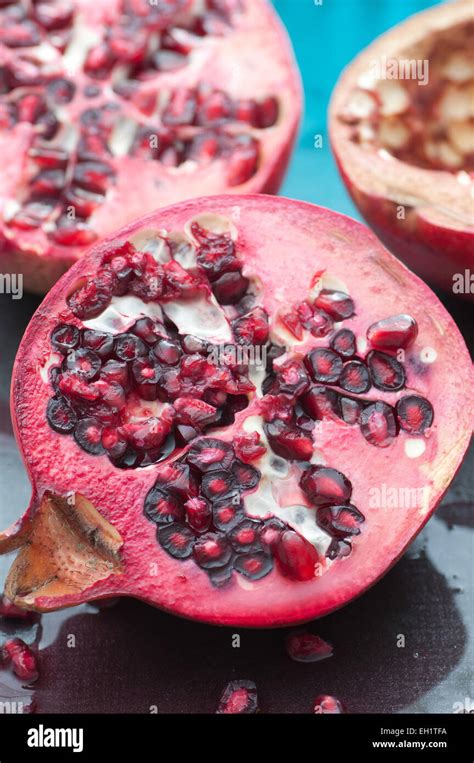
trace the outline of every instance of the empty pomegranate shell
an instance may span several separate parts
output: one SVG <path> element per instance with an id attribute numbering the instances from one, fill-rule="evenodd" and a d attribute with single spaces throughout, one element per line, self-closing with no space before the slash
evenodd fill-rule
<path id="1" fill-rule="evenodd" d="M 15 364 L 12 387 L 12 421 L 32 483 L 31 503 L 22 519 L 0 535 L 0 552 L 20 549 L 7 578 L 6 595 L 14 606 L 46 611 L 99 599 L 131 595 L 178 615 L 218 624 L 264 627 L 302 622 L 326 614 L 361 594 L 393 565 L 435 509 L 462 460 L 471 432 L 473 383 L 470 358 L 454 322 L 427 286 L 390 255 L 364 226 L 339 214 L 300 202 L 262 195 L 199 198 L 161 210 L 131 224 L 89 251 L 51 290 L 26 330 Z M 321 294 L 325 309 L 338 315 L 331 333 L 321 337 L 304 327 L 298 342 L 280 320 L 281 313 L 318 300 Z M 367 342 L 368 327 L 404 314 L 416 328 L 401 355 Z M 365 393 L 347 393 L 333 376 L 323 382 L 327 354 L 312 366 L 316 349 L 329 353 L 328 368 L 356 362 L 364 364 L 377 382 Z M 250 286 L 239 302 L 220 304 L 211 289 L 221 271 L 243 273 Z M 241 344 L 242 326 L 255 333 L 255 345 Z M 400 495 L 399 506 L 386 505 L 386 487 Z M 290 385 L 288 393 L 272 393 L 274 381 Z M 248 349 L 259 349 L 258 363 L 244 357 Z M 147 373 L 153 382 L 146 398 L 141 395 Z M 218 361 L 221 347 L 227 350 L 226 363 Z M 415 504 L 405 501 L 407 489 Z M 317 274 L 313 253 L 318 250 Z"/>

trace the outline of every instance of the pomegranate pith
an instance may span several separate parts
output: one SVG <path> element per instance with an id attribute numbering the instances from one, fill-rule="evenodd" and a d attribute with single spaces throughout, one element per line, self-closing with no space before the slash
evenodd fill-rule
<path id="1" fill-rule="evenodd" d="M 0 536 L 0 551 L 21 547 L 7 580 L 6 594 L 13 604 L 45 611 L 93 599 L 129 595 L 184 616 L 221 624 L 264 626 L 305 621 L 333 610 L 360 594 L 394 563 L 433 511 L 462 459 L 469 438 L 472 407 L 471 367 L 465 347 L 450 317 L 428 288 L 386 252 L 364 227 L 342 216 L 303 203 L 263 196 L 224 196 L 186 202 L 134 223 L 90 251 L 52 290 L 30 324 L 20 348 L 13 377 L 12 412 L 16 433 L 32 478 L 34 494 L 26 517 Z M 368 327 L 403 313 L 418 332 L 400 353 L 367 342 Z M 247 291 L 231 304 L 218 301 L 212 287 L 230 265 L 248 281 Z M 329 333 L 317 336 L 301 305 L 315 306 L 320 294 L 335 317 Z M 343 371 L 348 363 L 368 373 L 372 384 L 366 392 L 347 391 Z M 304 319 L 298 341 L 280 318 L 284 310 Z M 302 256 L 291 284 L 286 277 L 295 253 L 316 251 L 319 260 Z M 343 369 L 333 381 L 312 378 L 321 365 Z M 241 325 L 255 344 L 241 343 Z M 457 357 L 457 377 L 452 375 L 452 356 Z"/>

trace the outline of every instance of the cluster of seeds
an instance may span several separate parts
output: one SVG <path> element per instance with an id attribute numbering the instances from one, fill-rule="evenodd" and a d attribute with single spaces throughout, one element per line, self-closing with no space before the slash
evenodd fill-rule
<path id="1" fill-rule="evenodd" d="M 159 90 L 159 73 L 186 66 L 191 52 L 208 35 L 224 35 L 231 30 L 233 13 L 239 12 L 237 6 L 224 0 L 207 0 L 204 9 L 182 1 L 151 4 L 145 0 L 123 0 L 120 16 L 104 30 L 101 42 L 89 51 L 84 63 L 84 80 L 79 87 L 64 75 L 59 66 L 45 70 L 39 57 L 35 59 L 35 46 L 46 41 L 63 54 L 72 43 L 74 6 L 69 0 L 3 3 L 0 12 L 0 44 L 17 51 L 11 62 L 0 67 L 0 129 L 10 130 L 19 123 L 28 123 L 34 126 L 26 178 L 18 200 L 21 205 L 7 220 L 8 224 L 24 230 L 43 229 L 48 237 L 61 246 L 87 245 L 98 237 L 90 218 L 104 202 L 120 170 L 115 145 L 117 132 L 123 123 L 127 124 L 127 151 L 130 156 L 158 161 L 163 167 L 176 167 L 190 160 L 200 166 L 224 158 L 228 185 L 237 186 L 251 178 L 258 169 L 260 154 L 259 140 L 251 132 L 273 126 L 278 119 L 279 107 L 275 97 L 270 96 L 261 100 L 232 98 L 225 92 L 203 82 L 198 87 L 179 87 L 166 93 Z M 67 109 L 78 98 L 85 104 L 77 124 L 78 136 L 73 148 L 66 122 Z M 157 77 L 157 86 L 150 88 L 149 82 Z"/>

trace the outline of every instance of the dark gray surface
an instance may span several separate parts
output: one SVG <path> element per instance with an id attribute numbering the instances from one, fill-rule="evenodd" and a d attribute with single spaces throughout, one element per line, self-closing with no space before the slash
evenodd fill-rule
<path id="1" fill-rule="evenodd" d="M 212 712 L 224 684 L 234 678 L 251 678 L 257 682 L 263 712 L 310 712 L 313 699 L 320 693 L 336 694 L 351 712 L 452 712 L 474 694 L 470 679 L 473 656 L 472 630 L 473 600 L 473 537 L 474 453 L 472 448 L 441 507 L 398 565 L 368 593 L 339 612 L 308 626 L 334 645 L 334 657 L 312 666 L 290 662 L 284 650 L 285 629 L 266 631 L 240 631 L 241 647 L 232 648 L 233 631 L 183 621 L 134 601 L 123 601 L 102 611 L 89 605 L 41 617 L 41 678 L 34 693 L 38 712 L 148 712 L 153 705 L 161 712 Z M 8 409 L 8 387 L 13 360 L 22 332 L 38 301 L 29 295 L 16 302 L 3 294 L 0 298 L 0 439 L 0 524 L 4 527 L 24 510 L 29 498 L 29 486 L 11 431 Z M 448 306 L 473 347 L 469 306 L 450 301 Z M 5 572 L 9 558 L 0 558 L 0 572 Z M 405 636 L 405 648 L 396 647 L 400 635 Z"/>

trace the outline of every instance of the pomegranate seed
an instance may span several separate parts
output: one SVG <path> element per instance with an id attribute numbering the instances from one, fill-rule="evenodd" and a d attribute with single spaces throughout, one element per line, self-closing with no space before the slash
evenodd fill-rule
<path id="1" fill-rule="evenodd" d="M 279 111 L 279 107 L 277 99 L 274 97 L 269 97 L 258 104 L 257 126 L 264 129 L 273 126 L 277 122 Z"/>
<path id="2" fill-rule="evenodd" d="M 194 471 L 190 468 L 188 464 L 180 462 L 167 463 L 161 467 L 157 476 L 157 480 L 155 484 L 171 488 L 180 495 L 183 499 L 187 499 L 190 495 L 194 496 L 197 495 L 199 485 L 197 476 Z"/>
<path id="3" fill-rule="evenodd" d="M 191 447 L 187 455 L 187 461 L 202 472 L 219 469 L 227 469 L 231 464 L 234 456 L 232 447 L 229 443 L 216 439 L 206 438 L 202 438 Z"/>
<path id="4" fill-rule="evenodd" d="M 93 192 L 98 193 L 105 193 L 110 183 L 115 176 L 115 172 L 112 167 L 104 162 L 96 161 L 87 161 L 76 164 L 73 174 L 73 181 L 76 185 Z"/>
<path id="5" fill-rule="evenodd" d="M 58 396 L 50 399 L 47 406 L 46 415 L 49 424 L 53 429 L 61 434 L 67 434 L 73 431 L 77 422 L 77 418 L 76 414 L 64 397 Z"/>
<path id="6" fill-rule="evenodd" d="M 232 560 L 228 564 L 220 568 L 208 571 L 209 579 L 214 587 L 221 588 L 231 582 L 233 575 L 234 570 Z"/>
<path id="7" fill-rule="evenodd" d="M 186 510 L 186 520 L 193 530 L 200 533 L 207 532 L 210 526 L 212 518 L 212 512 L 209 504 L 203 497 L 190 498 L 184 505 Z"/>
<path id="8" fill-rule="evenodd" d="M 349 329 L 342 329 L 335 334 L 331 339 L 330 344 L 331 348 L 339 354 L 345 361 L 353 358 L 357 351 L 356 342 L 356 338 L 353 332 Z"/>
<path id="9" fill-rule="evenodd" d="M 299 631 L 289 635 L 286 641 L 286 650 L 291 659 L 297 662 L 302 662 L 306 663 L 317 662 L 331 657 L 333 653 L 333 647 L 317 635 L 303 631 Z"/>
<path id="10" fill-rule="evenodd" d="M 227 533 L 235 527 L 244 517 L 244 509 L 239 497 L 234 496 L 220 500 L 213 503 L 212 509 L 213 515 L 213 523 L 216 529 Z"/>
<path id="11" fill-rule="evenodd" d="M 296 359 L 291 359 L 280 365 L 276 371 L 276 390 L 280 393 L 294 397 L 298 397 L 308 390 L 310 384 L 310 380 L 302 362 Z"/>
<path id="12" fill-rule="evenodd" d="M 173 404 L 177 414 L 176 419 L 177 422 L 192 426 L 197 429 L 202 429 L 217 421 L 219 417 L 217 410 L 214 406 L 210 405 L 202 400 L 198 400 L 191 398 L 182 397 L 175 400 Z"/>
<path id="13" fill-rule="evenodd" d="M 100 378 L 112 382 L 118 383 L 122 388 L 127 389 L 128 387 L 128 368 L 125 362 L 114 360 L 108 360 L 103 366 L 101 371 Z"/>
<path id="14" fill-rule="evenodd" d="M 116 357 L 127 362 L 132 361 L 141 356 L 145 356 L 147 353 L 147 348 L 144 342 L 138 337 L 130 333 L 126 333 L 120 335 L 115 338 L 115 346 L 114 350 Z"/>
<path id="15" fill-rule="evenodd" d="M 228 538 L 235 551 L 239 553 L 251 553 L 259 551 L 262 549 L 259 532 L 261 524 L 260 522 L 252 519 L 243 519 L 228 533 Z"/>
<path id="16" fill-rule="evenodd" d="M 66 189 L 63 195 L 63 198 L 66 205 L 74 208 L 75 212 L 78 216 L 88 218 L 104 201 L 104 196 L 100 194 L 94 193 L 73 185 Z"/>
<path id="17" fill-rule="evenodd" d="M 346 363 L 343 368 L 339 381 L 339 386 L 345 390 L 354 394 L 366 393 L 371 388 L 371 381 L 368 369 L 362 361 L 353 360 Z"/>
<path id="18" fill-rule="evenodd" d="M 188 558 L 192 555 L 195 542 L 195 536 L 191 529 L 186 525 L 175 522 L 159 528 L 157 532 L 157 537 L 160 544 L 169 555 L 176 559 L 183 560 Z"/>
<path id="19" fill-rule="evenodd" d="M 128 423 L 123 428 L 123 432 L 130 443 L 136 450 L 143 451 L 159 449 L 170 433 L 172 424 L 172 416 L 165 408 L 161 413 L 159 418 L 153 416 L 142 422 L 136 423 Z"/>
<path id="20" fill-rule="evenodd" d="M 416 322 L 411 316 L 404 314 L 399 314 L 382 320 L 375 323 L 370 326 L 367 331 L 367 338 L 373 348 L 384 350 L 389 350 L 406 349 L 413 343 L 418 334 L 418 327 Z"/>
<path id="21" fill-rule="evenodd" d="M 114 55 L 109 47 L 103 43 L 89 50 L 84 65 L 84 71 L 90 76 L 99 79 L 103 79 L 107 77 L 116 60 Z"/>
<path id="22" fill-rule="evenodd" d="M 240 554 L 234 559 L 234 570 L 250 580 L 260 580 L 271 572 L 273 568 L 273 561 L 270 555 L 263 552 L 255 551 L 250 553 Z"/>
<path id="23" fill-rule="evenodd" d="M 345 423 L 352 425 L 358 424 L 360 422 L 360 418 L 363 407 L 357 400 L 346 397 L 341 397 L 339 402 L 340 406 L 340 414 Z"/>
<path id="24" fill-rule="evenodd" d="M 215 125 L 229 119 L 232 113 L 233 104 L 230 98 L 223 91 L 216 91 L 207 95 L 197 109 L 197 116 L 196 121 L 198 125 L 205 126 Z"/>
<path id="25" fill-rule="evenodd" d="M 272 517 L 269 519 L 263 521 L 260 531 L 260 540 L 264 546 L 270 549 L 278 542 L 283 532 L 287 531 L 288 526 L 276 517 Z"/>
<path id="26" fill-rule="evenodd" d="M 66 166 L 69 159 L 69 154 L 65 150 L 58 148 L 39 145 L 31 147 L 28 152 L 29 157 L 35 161 L 35 163 L 43 167 L 50 168 L 57 168 L 64 169 Z"/>
<path id="27" fill-rule="evenodd" d="M 17 103 L 18 117 L 18 121 L 23 122 L 28 122 L 32 124 L 35 124 L 39 118 L 46 111 L 46 105 L 42 96 L 36 93 L 24 95 Z"/>
<path id="28" fill-rule="evenodd" d="M 152 350 L 152 354 L 161 362 L 170 365 L 176 365 L 180 360 L 182 353 L 180 346 L 168 339 L 160 339 L 155 345 Z"/>
<path id="29" fill-rule="evenodd" d="M 65 174 L 62 170 L 54 169 L 49 170 L 44 170 L 31 180 L 30 188 L 32 196 L 57 196 L 65 186 Z"/>
<path id="30" fill-rule="evenodd" d="M 236 343 L 240 345 L 250 345 L 252 346 L 263 345 L 267 342 L 269 333 L 268 315 L 263 308 L 257 307 L 249 313 L 237 319 L 232 322 L 232 327 Z"/>
<path id="31" fill-rule="evenodd" d="M 26 47 L 32 47 L 38 45 L 41 40 L 39 27 L 32 21 L 27 19 L 20 22 L 22 23 L 16 23 L 13 21 L 5 23 L 0 30 L 0 44 L 13 48 Z"/>
<path id="32" fill-rule="evenodd" d="M 227 168 L 227 181 L 230 187 L 241 185 L 250 180 L 257 171 L 259 160 L 259 146 L 256 140 L 247 136 L 241 136 L 240 140 L 235 141 L 229 157 Z"/>
<path id="33" fill-rule="evenodd" d="M 228 305 L 235 304 L 240 301 L 247 291 L 249 284 L 249 280 L 237 271 L 225 273 L 216 280 L 212 285 L 213 292 L 216 298 L 221 305 Z"/>
<path id="34" fill-rule="evenodd" d="M 260 441 L 260 434 L 257 432 L 248 433 L 236 434 L 233 441 L 235 453 L 238 458 L 246 464 L 258 459 L 266 453 L 266 448 Z"/>
<path id="35" fill-rule="evenodd" d="M 366 407 L 362 412 L 360 418 L 360 427 L 362 433 L 370 444 L 380 447 L 387 447 L 392 443 L 398 432 L 396 419 L 392 407 L 384 402 L 379 401 Z"/>
<path id="36" fill-rule="evenodd" d="M 105 332 L 87 329 L 82 332 L 82 347 L 93 351 L 98 355 L 101 360 L 108 358 L 112 353 L 114 346 L 114 338 L 112 335 Z"/>
<path id="37" fill-rule="evenodd" d="M 105 452 L 102 443 L 102 424 L 97 418 L 91 417 L 86 417 L 78 422 L 74 431 L 74 438 L 78 445 L 85 451 L 91 455 L 101 455 Z"/>
<path id="38" fill-rule="evenodd" d="M 400 399 L 396 405 L 396 411 L 398 423 L 403 430 L 413 434 L 422 434 L 432 425 L 434 417 L 434 412 L 431 403 L 426 399 L 420 396 L 414 395 L 409 395 Z"/>
<path id="39" fill-rule="evenodd" d="M 214 133 L 210 132 L 203 132 L 195 136 L 194 136 L 188 148 L 187 157 L 188 158 L 201 164 L 210 162 L 218 156 L 220 151 L 220 144 Z"/>
<path id="40" fill-rule="evenodd" d="M 255 468 L 247 464 L 245 464 L 239 461 L 234 461 L 232 465 L 232 473 L 236 480 L 240 490 L 246 491 L 251 490 L 257 486 L 261 477 L 261 473 Z"/>
<path id="41" fill-rule="evenodd" d="M 65 396 L 75 398 L 92 403 L 97 401 L 99 399 L 100 395 L 99 391 L 85 379 L 76 374 L 70 373 L 65 373 L 60 377 L 58 386 L 60 390 Z"/>
<path id="42" fill-rule="evenodd" d="M 397 391 L 405 386 L 406 378 L 405 371 L 402 365 L 393 357 L 384 353 L 376 351 L 370 351 L 367 357 L 367 361 L 374 386 L 378 389 L 385 391 Z"/>
<path id="43" fill-rule="evenodd" d="M 97 377 L 100 371 L 102 363 L 98 354 L 92 350 L 85 348 L 80 348 L 68 354 L 65 363 L 65 368 L 72 373 L 76 374 L 84 379 L 90 381 Z"/>
<path id="44" fill-rule="evenodd" d="M 314 305 L 327 313 L 335 320 L 339 321 L 348 319 L 354 315 L 355 309 L 353 300 L 345 293 L 337 291 L 323 289 L 314 301 Z"/>
<path id="45" fill-rule="evenodd" d="M 2 651 L 4 660 L 12 663 L 13 670 L 16 676 L 21 680 L 31 683 L 37 680 L 39 676 L 37 661 L 36 657 L 31 648 L 20 638 L 9 639 L 4 643 Z"/>
<path id="46" fill-rule="evenodd" d="M 149 492 L 145 500 L 144 511 L 145 516 L 150 520 L 159 525 L 168 524 L 175 522 L 181 522 L 184 520 L 185 512 L 182 504 L 177 495 L 161 487 L 154 486 Z"/>
<path id="47" fill-rule="evenodd" d="M 339 700 L 334 697 L 327 695 L 319 695 L 314 701 L 314 714 L 343 714 L 344 710 L 342 704 Z"/>
<path id="48" fill-rule="evenodd" d="M 279 316 L 282 323 L 289 331 L 293 336 L 299 340 L 303 340 L 304 334 L 303 327 L 300 320 L 298 316 L 295 312 L 289 312 Z"/>
<path id="49" fill-rule="evenodd" d="M 204 473 L 202 480 L 202 491 L 205 496 L 211 500 L 217 500 L 226 497 L 236 489 L 236 481 L 232 474 L 223 470 L 215 470 Z"/>
<path id="50" fill-rule="evenodd" d="M 346 476 L 339 471 L 330 467 L 316 465 L 310 467 L 304 471 L 299 483 L 302 489 L 315 506 L 338 502 L 343 503 L 350 500 L 352 493 L 352 485 Z"/>
<path id="51" fill-rule="evenodd" d="M 186 335 L 181 338 L 182 347 L 185 353 L 192 354 L 199 354 L 208 355 L 208 343 L 204 340 L 198 337 L 190 335 Z"/>
<path id="52" fill-rule="evenodd" d="M 101 440 L 104 448 L 107 452 L 112 461 L 114 461 L 123 457 L 127 449 L 128 445 L 127 441 L 120 431 L 112 427 L 106 427 L 102 432 L 102 436 Z"/>
<path id="53" fill-rule="evenodd" d="M 237 121 L 244 122 L 253 126 L 257 126 L 259 117 L 257 104 L 256 101 L 249 99 L 241 99 L 234 103 L 233 118 Z"/>
<path id="54" fill-rule="evenodd" d="M 344 558 L 350 555 L 352 549 L 351 545 L 347 540 L 343 540 L 335 538 L 333 538 L 326 552 L 326 556 L 331 560 L 334 560 L 338 558 Z"/>
<path id="55" fill-rule="evenodd" d="M 144 317 L 136 322 L 131 330 L 135 334 L 141 339 L 149 344 L 154 344 L 161 338 L 167 338 L 167 333 L 163 323 L 148 317 Z"/>
<path id="56" fill-rule="evenodd" d="M 15 619 L 28 620 L 34 617 L 34 613 L 30 611 L 19 608 L 4 595 L 0 599 L 0 617 L 3 617 L 7 619 Z"/>
<path id="57" fill-rule="evenodd" d="M 305 358 L 305 363 L 313 378 L 317 382 L 321 382 L 327 384 L 337 384 L 343 369 L 343 364 L 341 358 L 332 350 L 323 348 L 319 348 L 311 351 Z"/>
<path id="58" fill-rule="evenodd" d="M 264 428 L 271 447 L 275 453 L 283 458 L 301 460 L 310 460 L 313 453 L 313 440 L 296 427 L 287 425 L 282 421 L 278 419 L 270 423 L 265 424 Z"/>
<path id="59" fill-rule="evenodd" d="M 258 706 L 257 688 L 254 682 L 246 680 L 239 680 L 228 683 L 223 692 L 218 704 L 217 714 L 253 714 L 257 712 Z"/>
<path id="60" fill-rule="evenodd" d="M 286 395 L 272 395 L 266 394 L 259 402 L 260 411 L 265 421 L 270 422 L 278 419 L 284 422 L 288 423 L 292 422 L 294 415 L 294 410 L 293 405 Z"/>
<path id="61" fill-rule="evenodd" d="M 187 88 L 179 88 L 172 94 L 163 114 L 162 119 L 163 124 L 170 126 L 187 125 L 192 125 L 195 119 L 197 105 L 195 92 Z"/>
<path id="62" fill-rule="evenodd" d="M 57 78 L 49 81 L 46 90 L 47 95 L 51 98 L 54 103 L 60 105 L 68 103 L 73 100 L 76 90 L 76 85 L 70 80 L 63 78 Z"/>
<path id="63" fill-rule="evenodd" d="M 318 554 L 314 546 L 302 536 L 292 530 L 286 530 L 280 537 L 273 550 L 277 560 L 284 575 L 297 580 L 304 581 L 313 579 L 315 576 L 315 567 L 319 560 Z"/>
<path id="64" fill-rule="evenodd" d="M 194 558 L 198 565 L 204 569 L 210 569 L 223 567 L 229 562 L 232 555 L 232 549 L 225 535 L 221 533 L 206 533 L 198 538 L 193 548 Z"/>
<path id="65" fill-rule="evenodd" d="M 328 389 L 323 386 L 314 386 L 300 399 L 304 410 L 314 420 L 327 418 L 331 418 L 335 419 L 337 415 L 338 405 L 338 395 L 332 390 Z"/>
<path id="66" fill-rule="evenodd" d="M 51 335 L 51 343 L 54 348 L 63 354 L 67 354 L 70 350 L 74 349 L 79 345 L 80 339 L 80 332 L 77 327 L 69 324 L 59 324 L 53 331 Z"/>
<path id="67" fill-rule="evenodd" d="M 55 230 L 52 231 L 50 235 L 57 243 L 66 246 L 84 246 L 89 244 L 96 240 L 97 235 L 93 229 L 88 224 L 81 220 L 74 220 L 64 216 L 57 220 Z"/>
<path id="68" fill-rule="evenodd" d="M 351 504 L 346 505 L 324 506 L 319 506 L 317 512 L 317 524 L 324 530 L 331 535 L 339 539 L 360 534 L 360 528 L 357 526 L 366 519 L 359 510 Z"/>

